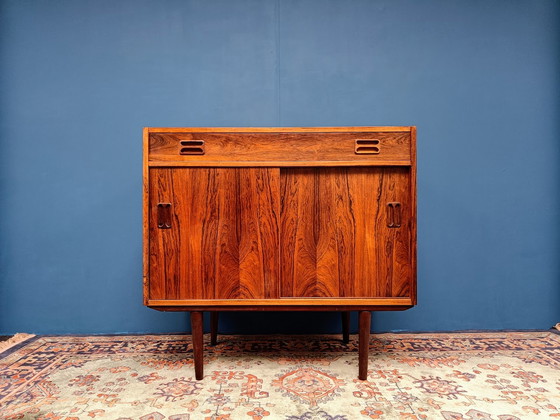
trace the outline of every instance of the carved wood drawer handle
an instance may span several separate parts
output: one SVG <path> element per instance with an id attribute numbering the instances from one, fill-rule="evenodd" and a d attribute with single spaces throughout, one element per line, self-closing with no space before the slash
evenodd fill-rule
<path id="1" fill-rule="evenodd" d="M 157 224 L 159 229 L 171 229 L 171 203 L 157 203 Z"/>
<path id="2" fill-rule="evenodd" d="M 388 211 L 387 218 L 387 226 L 390 228 L 397 228 L 401 227 L 402 220 L 401 211 L 401 202 L 390 202 L 386 205 L 388 206 L 387 211 Z"/>
<path id="3" fill-rule="evenodd" d="M 183 140 L 179 142 L 181 146 L 180 149 L 180 155 L 205 155 L 205 142 L 202 140 Z"/>
<path id="4" fill-rule="evenodd" d="M 357 139 L 355 142 L 355 154 L 380 154 L 380 140 L 376 139 Z"/>

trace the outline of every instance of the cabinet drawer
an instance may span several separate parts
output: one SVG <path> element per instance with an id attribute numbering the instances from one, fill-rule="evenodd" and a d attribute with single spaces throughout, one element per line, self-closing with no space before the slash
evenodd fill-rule
<path id="1" fill-rule="evenodd" d="M 411 136 L 409 131 L 389 132 L 353 132 L 273 133 L 179 132 L 150 132 L 149 137 L 148 161 L 153 166 L 294 166 L 389 165 L 407 166 L 411 164 Z"/>

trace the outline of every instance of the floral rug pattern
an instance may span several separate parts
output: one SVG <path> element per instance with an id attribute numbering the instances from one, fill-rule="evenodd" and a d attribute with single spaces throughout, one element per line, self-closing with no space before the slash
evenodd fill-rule
<path id="1" fill-rule="evenodd" d="M 213 347 L 205 343 L 205 377 L 201 382 L 194 379 L 190 337 L 186 335 L 55 337 L 36 337 L 0 355 L 0 419 L 76 420 L 81 419 L 159 420 L 337 420 L 376 419 L 515 420 L 560 418 L 560 336 L 549 332 L 488 333 L 373 334 L 370 344 L 368 381 L 357 380 L 357 337 L 353 335 L 350 344 L 343 344 L 338 336 L 219 336 L 219 344 Z"/>

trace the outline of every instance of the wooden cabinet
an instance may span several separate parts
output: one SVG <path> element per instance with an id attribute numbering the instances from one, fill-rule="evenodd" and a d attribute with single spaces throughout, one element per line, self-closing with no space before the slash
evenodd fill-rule
<path id="1" fill-rule="evenodd" d="M 347 329 L 348 311 L 360 311 L 360 379 L 366 378 L 370 315 L 371 310 L 404 310 L 416 304 L 416 202 L 415 127 L 333 127 L 329 128 L 145 128 L 144 136 L 144 303 L 156 310 L 191 311 L 196 377 L 202 379 L 202 312 L 211 310 L 214 330 L 217 323 L 217 311 L 242 310 L 330 310 L 343 312 L 343 327 Z"/>

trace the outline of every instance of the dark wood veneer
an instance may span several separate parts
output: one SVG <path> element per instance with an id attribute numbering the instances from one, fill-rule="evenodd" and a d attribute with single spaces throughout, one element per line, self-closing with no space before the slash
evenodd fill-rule
<path id="1" fill-rule="evenodd" d="M 145 128 L 144 134 L 144 305 L 163 311 L 190 311 L 196 379 L 203 377 L 202 340 L 202 312 L 212 312 L 212 345 L 217 341 L 218 311 L 247 310 L 341 311 L 344 342 L 348 341 L 349 311 L 359 311 L 360 353 L 359 379 L 366 379 L 371 310 L 404 310 L 416 305 L 416 127 L 329 127 L 325 128 Z"/>

